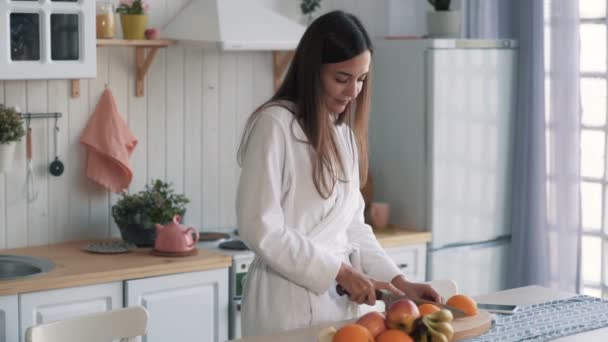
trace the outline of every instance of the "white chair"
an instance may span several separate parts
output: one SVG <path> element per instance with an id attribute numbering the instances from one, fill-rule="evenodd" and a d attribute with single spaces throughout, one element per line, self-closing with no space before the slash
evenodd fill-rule
<path id="1" fill-rule="evenodd" d="M 125 339 L 129 342 L 134 342 L 138 336 L 142 336 L 146 333 L 148 317 L 148 313 L 144 307 L 140 306 L 136 306 L 127 308 L 98 313 L 29 327 L 26 331 L 25 342 L 110 342 L 114 340 Z"/>

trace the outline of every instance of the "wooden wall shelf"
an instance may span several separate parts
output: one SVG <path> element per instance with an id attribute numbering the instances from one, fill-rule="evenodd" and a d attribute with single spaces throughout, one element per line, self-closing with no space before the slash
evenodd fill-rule
<path id="1" fill-rule="evenodd" d="M 135 86 L 136 84 L 135 95 L 138 97 L 143 96 L 144 92 L 144 79 L 147 72 L 157 53 L 159 48 L 165 48 L 176 43 L 175 41 L 162 39 L 154 40 L 133 40 L 111 39 L 97 39 L 97 47 L 114 46 L 130 46 L 136 48 L 136 79 Z M 78 97 L 80 93 L 80 80 L 71 80 L 72 92 L 71 90 L 72 97 Z"/>
<path id="2" fill-rule="evenodd" d="M 144 79 L 147 72 L 157 53 L 159 48 L 165 48 L 177 43 L 173 40 L 160 39 L 154 40 L 133 40 L 111 39 L 97 39 L 96 47 L 115 46 L 130 46 L 136 48 L 136 85 L 135 94 L 138 98 L 144 95 Z M 295 51 L 273 51 L 273 77 L 275 92 L 281 84 L 284 74 L 294 55 Z M 75 79 L 71 81 L 71 96 L 74 98 L 80 96 L 80 80 Z"/>

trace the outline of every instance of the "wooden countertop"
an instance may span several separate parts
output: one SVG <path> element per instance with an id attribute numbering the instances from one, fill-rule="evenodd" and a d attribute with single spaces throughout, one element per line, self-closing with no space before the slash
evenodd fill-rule
<path id="1" fill-rule="evenodd" d="M 380 230 L 374 230 L 375 235 L 380 244 L 384 247 L 396 247 L 411 244 L 427 243 L 432 241 L 432 233 L 428 232 L 423 232 L 405 229 L 390 224 L 387 228 Z"/>
<path id="2" fill-rule="evenodd" d="M 22 255 L 47 258 L 55 263 L 55 268 L 48 273 L 15 280 L 0 281 L 0 295 L 5 295 L 79 286 L 132 279 L 222 268 L 230 267 L 232 261 L 231 257 L 207 250 L 199 249 L 197 255 L 186 257 L 161 257 L 150 255 L 150 248 L 140 248 L 128 253 L 118 254 L 97 254 L 86 252 L 82 248 L 92 241 L 79 241 L 59 244 L 0 250 L 0 254 Z"/>

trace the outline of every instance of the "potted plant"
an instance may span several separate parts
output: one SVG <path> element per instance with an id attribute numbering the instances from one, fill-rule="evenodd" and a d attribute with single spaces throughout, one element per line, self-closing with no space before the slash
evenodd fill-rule
<path id="1" fill-rule="evenodd" d="M 116 11 L 120 14 L 122 30 L 123 32 L 123 38 L 129 40 L 138 40 L 145 39 L 145 34 L 147 22 L 147 13 L 149 9 L 149 4 L 143 0 L 120 0 L 120 3 Z"/>
<path id="2" fill-rule="evenodd" d="M 25 132 L 23 125 L 23 121 L 15 108 L 7 107 L 0 104 L 0 174 L 10 170 L 12 166 L 14 158 L 14 153 L 17 140 L 18 141 L 24 136 Z"/>
<path id="3" fill-rule="evenodd" d="M 154 225 L 158 223 L 164 225 L 171 221 L 174 215 L 179 215 L 183 217 L 186 211 L 185 205 L 190 201 L 182 194 L 176 194 L 169 184 L 160 180 L 152 180 L 151 184 L 146 184 L 145 190 L 139 192 L 134 194 L 127 194 L 123 193 L 120 199 L 112 208 L 112 215 L 120 230 L 122 238 L 127 242 L 132 243 L 139 247 L 153 247 L 156 236 L 156 230 Z"/>
<path id="4" fill-rule="evenodd" d="M 427 13 L 427 24 L 428 36 L 436 38 L 456 38 L 460 37 L 461 16 L 460 11 L 451 11 L 450 8 L 451 0 L 427 0 L 433 6 L 434 10 Z"/>
<path id="5" fill-rule="evenodd" d="M 302 0 L 300 6 L 301 11 L 304 16 L 305 16 L 306 24 L 307 26 L 310 25 L 313 19 L 313 12 L 315 12 L 320 6 L 321 0 Z"/>

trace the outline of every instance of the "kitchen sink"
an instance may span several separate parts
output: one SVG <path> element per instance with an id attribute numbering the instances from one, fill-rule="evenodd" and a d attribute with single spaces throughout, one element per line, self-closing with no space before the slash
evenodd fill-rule
<path id="1" fill-rule="evenodd" d="M 4 255 L 0 254 L 0 280 L 9 280 L 22 278 L 42 274 L 48 272 L 54 268 L 55 266 L 53 262 L 47 259 L 26 256 L 10 255 Z"/>

